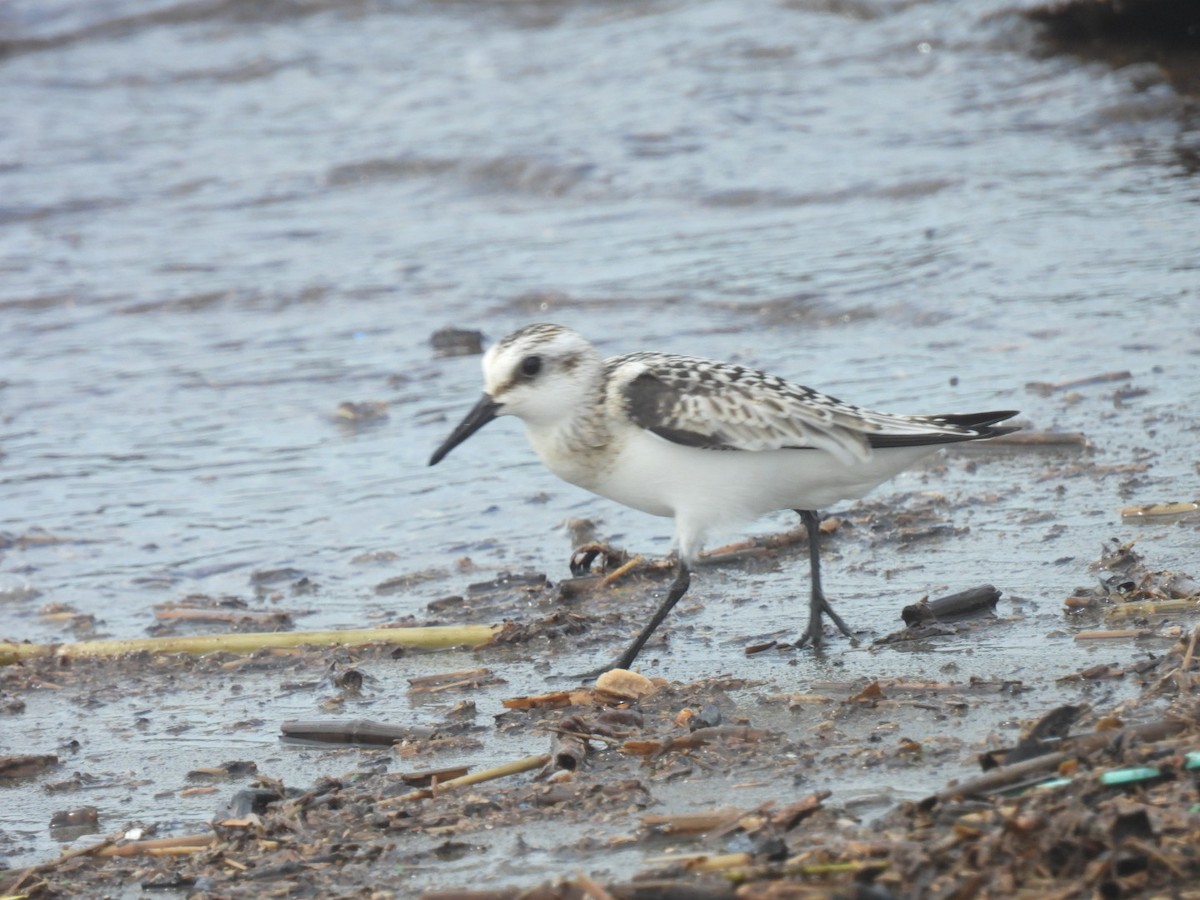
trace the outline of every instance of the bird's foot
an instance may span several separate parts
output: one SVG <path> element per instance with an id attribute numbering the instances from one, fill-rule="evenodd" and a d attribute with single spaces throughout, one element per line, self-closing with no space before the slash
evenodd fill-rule
<path id="1" fill-rule="evenodd" d="M 601 571 L 606 572 L 616 569 L 628 561 L 629 555 L 624 551 L 602 543 L 594 542 L 582 545 L 574 550 L 569 561 L 570 570 L 573 576 L 581 577 L 589 573 L 593 564 L 597 558 L 603 558 Z"/>
<path id="2" fill-rule="evenodd" d="M 809 623 L 804 632 L 794 645 L 796 649 L 801 649 L 810 644 L 814 650 L 819 650 L 823 641 L 823 628 L 820 616 L 814 619 L 810 619 Z"/>
<path id="3" fill-rule="evenodd" d="M 823 596 L 813 599 L 808 625 L 804 632 L 795 644 L 796 649 L 800 649 L 811 643 L 814 650 L 819 649 L 823 641 L 823 626 L 822 619 L 823 615 L 828 615 L 831 621 L 836 625 L 843 635 L 851 638 L 852 632 Z"/>

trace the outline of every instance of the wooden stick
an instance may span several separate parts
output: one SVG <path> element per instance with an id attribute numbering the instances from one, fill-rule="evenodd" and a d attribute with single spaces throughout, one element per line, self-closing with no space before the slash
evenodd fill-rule
<path id="1" fill-rule="evenodd" d="M 440 783 L 435 787 L 438 793 L 457 788 L 509 776 L 545 766 L 551 759 L 550 753 L 531 756 L 509 763 L 472 773 Z M 381 800 L 377 805 L 380 809 L 434 796 L 434 787 L 415 791 L 396 797 Z"/>
<path id="2" fill-rule="evenodd" d="M 931 808 L 938 803 L 961 797 L 967 797 L 994 792 L 1018 783 L 1031 776 L 1054 770 L 1063 762 L 1072 757 L 1064 751 L 1042 755 L 1022 762 L 996 768 L 983 775 L 945 788 L 933 795 L 924 799 L 919 805 L 923 808 Z"/>
<path id="3" fill-rule="evenodd" d="M 498 630 L 498 626 L 467 625 L 291 632 L 241 633 L 215 635 L 86 641 L 61 644 L 38 644 L 0 641 L 0 666 L 28 659 L 52 656 L 67 658 L 108 657 L 140 652 L 164 654 L 182 653 L 200 655 L 217 652 L 244 654 L 265 648 L 286 649 L 305 645 L 322 646 L 359 645 L 375 643 L 432 649 L 456 646 L 475 646 L 490 640 Z"/>
<path id="4" fill-rule="evenodd" d="M 1080 632 L 1074 636 L 1074 641 L 1121 639 L 1148 637 L 1155 633 L 1147 629 L 1112 629 Z"/>

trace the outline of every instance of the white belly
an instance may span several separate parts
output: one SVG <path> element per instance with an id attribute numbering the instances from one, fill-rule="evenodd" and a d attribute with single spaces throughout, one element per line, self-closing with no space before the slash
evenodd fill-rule
<path id="1" fill-rule="evenodd" d="M 587 487 L 594 492 L 650 514 L 675 517 L 677 542 L 684 558 L 695 558 L 710 530 L 736 528 L 767 513 L 783 509 L 821 510 L 839 501 L 860 498 L 875 487 L 938 448 L 929 446 L 875 450 L 868 462 L 848 464 L 822 450 L 725 451 L 698 449 L 679 445 L 640 430 L 629 434 L 616 459 Z"/>

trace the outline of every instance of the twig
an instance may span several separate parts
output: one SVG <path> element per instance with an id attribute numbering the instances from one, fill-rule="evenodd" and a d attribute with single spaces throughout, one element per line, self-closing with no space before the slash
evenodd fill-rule
<path id="1" fill-rule="evenodd" d="M 627 574 L 639 565 L 645 561 L 643 555 L 636 555 L 631 559 L 624 563 L 612 572 L 603 577 L 599 585 L 602 589 L 610 586 Z"/>

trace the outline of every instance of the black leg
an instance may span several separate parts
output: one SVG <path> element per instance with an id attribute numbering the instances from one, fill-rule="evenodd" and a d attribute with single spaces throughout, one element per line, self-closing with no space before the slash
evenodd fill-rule
<path id="1" fill-rule="evenodd" d="M 636 659 L 641 649 L 690 586 L 690 569 L 681 559 L 678 565 L 676 577 L 669 589 L 668 594 L 651 619 L 620 658 L 611 665 L 577 676 L 581 678 L 592 678 L 612 669 L 628 669 Z"/>
<path id="2" fill-rule="evenodd" d="M 671 585 L 667 596 L 646 626 L 613 667 L 627 669 L 634 661 L 643 646 L 672 609 L 690 587 L 690 570 L 682 558 L 678 564 L 676 577 Z"/>
<path id="3" fill-rule="evenodd" d="M 805 631 L 797 642 L 796 647 L 802 647 L 811 642 L 814 649 L 821 645 L 823 636 L 822 613 L 826 614 L 845 636 L 850 636 L 851 632 L 844 622 L 834 611 L 824 596 L 820 576 L 819 518 L 815 510 L 795 510 L 801 517 L 808 533 L 811 587 L 809 620 Z"/>

